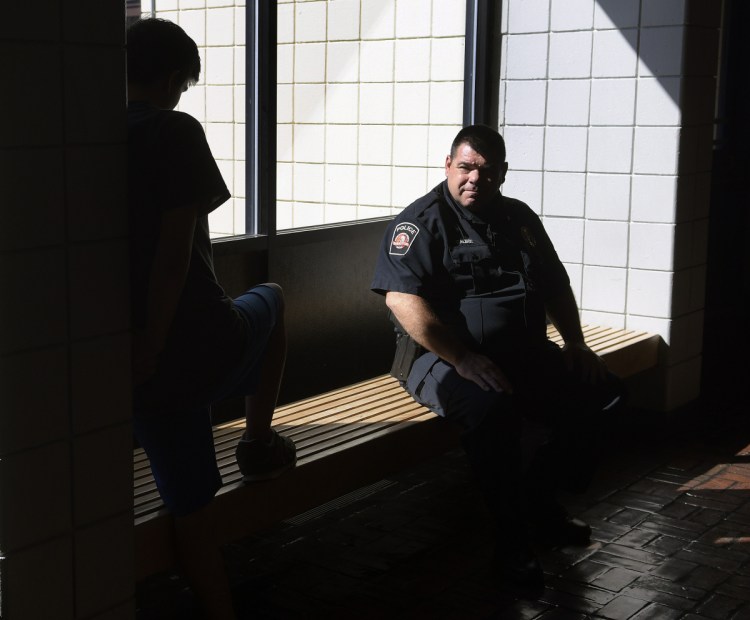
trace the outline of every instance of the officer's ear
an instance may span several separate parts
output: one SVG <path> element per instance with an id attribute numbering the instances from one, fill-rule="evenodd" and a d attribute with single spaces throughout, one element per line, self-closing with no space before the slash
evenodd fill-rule
<path id="1" fill-rule="evenodd" d="M 506 161 L 501 165 L 500 174 L 500 185 L 502 185 L 505 181 L 508 169 L 508 162 Z"/>
<path id="2" fill-rule="evenodd" d="M 445 172 L 446 176 L 448 175 L 451 163 L 452 162 L 450 154 L 446 156 L 445 165 Z"/>

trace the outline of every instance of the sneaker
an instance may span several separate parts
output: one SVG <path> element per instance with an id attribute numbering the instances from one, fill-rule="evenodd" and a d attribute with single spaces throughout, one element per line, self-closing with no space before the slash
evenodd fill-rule
<path id="1" fill-rule="evenodd" d="M 258 440 L 248 440 L 244 433 L 238 444 L 235 454 L 244 482 L 258 481 L 276 478 L 286 471 L 293 468 L 297 461 L 296 448 L 294 442 L 289 438 L 281 435 L 272 429 L 269 443 Z"/>

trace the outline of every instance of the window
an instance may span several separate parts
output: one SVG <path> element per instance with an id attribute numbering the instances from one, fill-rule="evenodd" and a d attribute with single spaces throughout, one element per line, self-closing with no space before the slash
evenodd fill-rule
<path id="1" fill-rule="evenodd" d="M 266 64 L 248 62 L 246 51 L 264 35 L 261 24 L 252 31 L 246 48 L 246 22 L 252 25 L 254 17 L 246 15 L 245 0 L 142 0 L 142 11 L 180 24 L 199 46 L 203 65 L 201 81 L 184 95 L 179 108 L 203 122 L 209 143 L 233 198 L 209 217 L 213 237 L 220 237 L 348 222 L 393 215 L 443 179 L 442 165 L 449 143 L 463 122 L 466 0 L 279 0 L 276 7 L 276 136 L 275 196 L 273 226 L 260 224 L 253 184 L 264 180 L 246 182 L 246 155 L 262 163 L 263 156 L 254 150 L 258 140 L 251 123 L 245 124 L 248 74 L 257 83 L 253 68 L 273 67 L 273 59 L 265 59 Z"/>

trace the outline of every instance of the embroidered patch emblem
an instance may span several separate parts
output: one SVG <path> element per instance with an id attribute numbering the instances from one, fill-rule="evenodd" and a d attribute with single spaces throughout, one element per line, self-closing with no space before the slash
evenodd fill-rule
<path id="1" fill-rule="evenodd" d="M 419 232 L 419 228 L 413 224 L 408 222 L 404 222 L 397 225 L 394 231 L 389 251 L 389 254 L 394 255 L 405 255 L 408 251 Z"/>
<path id="2" fill-rule="evenodd" d="M 522 236 L 524 240 L 530 248 L 535 248 L 537 244 L 536 240 L 532 234 L 528 227 L 523 226 L 520 231 Z"/>

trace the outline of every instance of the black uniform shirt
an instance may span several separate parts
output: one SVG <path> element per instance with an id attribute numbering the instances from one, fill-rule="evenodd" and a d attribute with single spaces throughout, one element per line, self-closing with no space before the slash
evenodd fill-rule
<path id="1" fill-rule="evenodd" d="M 381 294 L 391 291 L 414 294 L 427 300 L 441 321 L 454 327 L 467 343 L 488 353 L 506 351 L 518 346 L 543 341 L 547 335 L 544 301 L 567 290 L 569 279 L 537 215 L 524 203 L 498 194 L 496 207 L 490 220 L 486 221 L 455 203 L 448 190 L 447 183 L 443 182 L 404 210 L 390 224 L 384 237 L 371 289 Z"/>

